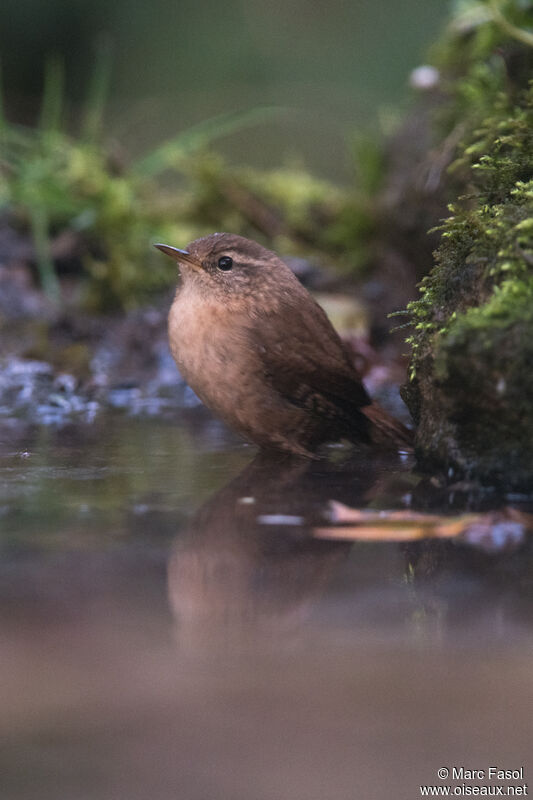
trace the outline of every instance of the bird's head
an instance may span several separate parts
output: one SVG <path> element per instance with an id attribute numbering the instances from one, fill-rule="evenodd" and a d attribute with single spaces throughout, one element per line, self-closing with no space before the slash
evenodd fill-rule
<path id="1" fill-rule="evenodd" d="M 211 298 L 247 297 L 252 296 L 259 300 L 273 294 L 298 291 L 299 283 L 289 268 L 276 254 L 253 241 L 237 235 L 228 233 L 217 233 L 192 241 L 184 250 L 164 244 L 158 244 L 154 246 L 172 258 L 179 264 L 182 278 L 184 284 L 203 292 Z"/>

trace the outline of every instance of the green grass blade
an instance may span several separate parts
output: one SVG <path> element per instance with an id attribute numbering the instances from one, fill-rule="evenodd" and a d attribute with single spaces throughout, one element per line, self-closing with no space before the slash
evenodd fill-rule
<path id="1" fill-rule="evenodd" d="M 81 135 L 84 140 L 94 143 L 99 137 L 102 127 L 105 106 L 108 98 L 111 72 L 112 56 L 112 47 L 110 38 L 106 36 L 100 38 L 96 46 L 95 62 L 88 90 Z"/>
<path id="2" fill-rule="evenodd" d="M 5 135 L 7 128 L 7 122 L 5 116 L 3 83 L 2 66 L 0 61 L 0 146 L 3 151 L 3 147 L 5 139 Z"/>
<path id="3" fill-rule="evenodd" d="M 209 144 L 214 140 L 243 129 L 270 120 L 283 109 L 275 107 L 261 107 L 242 112 L 232 112 L 219 115 L 208 119 L 182 132 L 175 137 L 163 143 L 151 152 L 134 163 L 131 168 L 132 174 L 139 177 L 152 177 L 159 174 L 168 168 L 177 167 L 184 156 Z"/>
<path id="4" fill-rule="evenodd" d="M 32 234 L 36 257 L 37 265 L 43 289 L 48 296 L 55 302 L 58 302 L 60 298 L 60 288 L 52 258 L 50 252 L 50 245 L 48 231 L 49 227 L 47 214 L 43 207 L 34 208 L 29 208 Z"/>
<path id="5" fill-rule="evenodd" d="M 502 5 L 501 0 L 489 0 L 489 6 L 492 12 L 494 20 L 504 32 L 511 37 L 530 47 L 533 47 L 533 33 L 518 27 L 509 22 L 502 12 Z"/>
<path id="6" fill-rule="evenodd" d="M 46 59 L 45 68 L 42 105 L 39 126 L 43 132 L 54 132 L 59 130 L 60 126 L 63 107 L 64 93 L 64 68 L 62 59 L 59 55 L 55 54 L 50 56 Z"/>

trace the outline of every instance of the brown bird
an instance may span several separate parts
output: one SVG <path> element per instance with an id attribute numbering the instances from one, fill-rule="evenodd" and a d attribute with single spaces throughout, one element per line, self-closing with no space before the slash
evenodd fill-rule
<path id="1" fill-rule="evenodd" d="M 409 431 L 370 399 L 344 345 L 323 311 L 280 258 L 254 241 L 229 233 L 216 233 L 190 243 L 185 251 L 163 244 L 154 245 L 179 263 L 182 279 L 169 314 L 169 338 L 171 351 L 182 375 L 204 404 L 232 428 L 261 447 L 311 457 L 320 444 L 345 438 L 355 442 L 375 443 L 397 448 L 408 446 L 411 439 Z"/>

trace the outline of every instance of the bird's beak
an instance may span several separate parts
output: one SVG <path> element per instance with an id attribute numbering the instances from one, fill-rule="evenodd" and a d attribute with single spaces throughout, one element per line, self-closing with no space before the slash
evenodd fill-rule
<path id="1" fill-rule="evenodd" d="M 197 269 L 203 268 L 201 262 L 194 258 L 188 251 L 180 249 L 164 244 L 155 244 L 154 247 L 155 247 L 169 256 L 179 263 L 186 263 Z"/>

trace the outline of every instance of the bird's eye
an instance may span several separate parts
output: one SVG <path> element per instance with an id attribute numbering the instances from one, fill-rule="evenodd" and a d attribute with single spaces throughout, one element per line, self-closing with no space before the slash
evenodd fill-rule
<path id="1" fill-rule="evenodd" d="M 223 256 L 218 259 L 218 268 L 223 271 L 228 271 L 232 269 L 233 265 L 233 261 L 231 257 L 227 256 Z"/>

